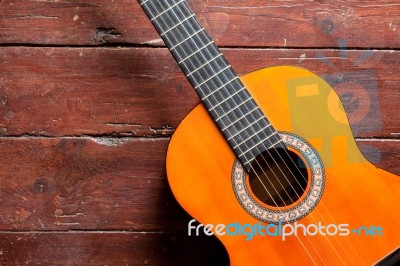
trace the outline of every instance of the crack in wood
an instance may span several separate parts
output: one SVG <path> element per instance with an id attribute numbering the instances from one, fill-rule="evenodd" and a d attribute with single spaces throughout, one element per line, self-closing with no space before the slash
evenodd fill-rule
<path id="1" fill-rule="evenodd" d="M 96 44 L 107 44 L 112 39 L 117 39 L 122 37 L 122 34 L 117 32 L 116 32 L 115 28 L 110 28 L 100 27 L 95 29 L 95 33 L 94 42 Z"/>
<path id="2" fill-rule="evenodd" d="M 29 14 L 25 16 L 16 16 L 12 18 L 32 19 L 56 19 L 60 18 L 57 16 L 53 16 L 41 15 L 37 15 Z"/>
<path id="3" fill-rule="evenodd" d="M 106 146 L 117 146 L 125 144 L 127 142 L 131 141 L 131 138 L 92 138 L 92 140 L 99 144 Z"/>

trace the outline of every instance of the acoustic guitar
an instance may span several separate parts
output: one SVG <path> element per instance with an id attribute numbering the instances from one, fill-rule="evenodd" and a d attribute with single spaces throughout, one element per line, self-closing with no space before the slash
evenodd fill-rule
<path id="1" fill-rule="evenodd" d="M 191 84 L 203 102 L 189 113 L 174 133 L 168 149 L 166 166 L 169 184 L 178 202 L 200 225 L 191 220 L 188 225 L 188 234 L 195 235 L 201 233 L 216 235 L 226 248 L 232 265 L 400 265 L 400 181 L 399 177 L 376 167 L 366 160 L 358 148 L 339 97 L 325 81 L 307 70 L 288 66 L 282 66 L 263 69 L 239 78 L 188 6 L 184 0 L 138 0 L 140 4 Z"/>

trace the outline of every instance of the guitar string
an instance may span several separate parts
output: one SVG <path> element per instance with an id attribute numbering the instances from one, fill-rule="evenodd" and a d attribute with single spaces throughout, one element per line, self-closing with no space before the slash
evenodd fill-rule
<path id="1" fill-rule="evenodd" d="M 304 179 L 307 181 L 297 166 L 293 161 L 291 157 L 289 155 L 289 157 L 292 161 L 293 165 L 295 165 L 297 169 Z M 284 162 L 288 169 L 291 173 L 293 175 L 292 171 L 291 171 L 290 167 L 287 166 L 286 163 L 282 158 L 279 153 L 278 153 L 281 158 L 282 161 Z M 290 197 L 290 196 L 285 189 L 284 190 L 293 204 L 293 200 Z M 280 168 L 279 165 L 278 167 L 288 182 L 287 178 Z M 294 190 L 294 191 L 298 197 L 300 197 L 299 196 L 296 190 Z M 265 159 L 266 158 L 263 158 L 266 163 L 267 163 L 268 167 L 270 167 Z M 266 188 L 264 184 L 263 185 L 267 191 L 269 195 L 269 191 Z M 280 181 L 277 179 L 280 184 L 281 184 L 282 188 L 284 188 Z M 283 202 L 283 200 L 282 197 L 278 194 Z M 295 179 L 299 185 L 300 185 L 297 179 Z M 175 12 L 173 11 L 172 11 L 174 14 L 176 16 Z M 275 173 L 273 171 L 273 173 L 275 176 L 276 177 Z M 258 177 L 259 178 L 261 183 L 262 183 L 261 179 Z M 313 216 L 313 218 L 315 222 L 315 218 Z M 274 188 L 277 193 L 275 186 Z M 274 161 L 273 157 L 271 157 Z M 271 196 L 271 195 L 269 196 L 273 199 Z M 286 149 L 285 152 L 287 153 Z M 328 242 L 330 243 L 329 239 Z M 292 189 L 294 189 L 293 186 Z M 275 205 L 277 205 L 276 202 Z M 331 246 L 333 245 L 331 244 L 330 244 Z M 168 25 L 167 26 L 168 28 Z M 253 170 L 254 172 L 254 169 Z M 289 183 L 290 185 L 290 182 Z M 304 190 L 303 191 L 304 193 Z M 339 257 L 340 259 L 340 256 Z"/>
<path id="2" fill-rule="evenodd" d="M 301 170 L 299 169 L 298 164 L 296 164 L 290 156 L 288 156 L 292 164 L 293 165 L 294 165 L 297 171 L 303 179 L 303 180 L 307 181 L 307 179 L 303 174 Z M 333 246 L 331 242 L 328 237 L 325 237 L 328 243 L 336 254 L 342 263 L 345 264 L 341 257 L 337 252 L 337 251 Z M 351 258 L 346 251 L 341 243 L 337 239 L 338 235 L 334 235 L 335 240 L 336 239 L 348 258 L 353 263 L 354 263 Z M 327 224 L 326 220 L 324 219 L 322 215 L 317 208 L 313 209 L 316 211 L 322 221 L 326 224 Z M 317 221 L 313 215 L 310 215 L 310 217 L 315 221 L 313 222 L 317 223 Z M 293 176 L 295 176 L 294 175 L 290 167 L 288 167 L 288 169 Z M 295 179 L 299 186 L 300 186 L 300 184 L 296 177 Z M 298 198 L 299 196 L 296 190 L 295 192 Z M 319 203 L 326 208 L 322 203 L 324 202 Z"/>
<path id="3" fill-rule="evenodd" d="M 264 185 L 264 187 L 265 187 L 265 186 Z M 275 188 L 275 190 L 276 190 L 276 189 Z M 289 196 L 289 195 L 288 194 L 288 196 Z M 293 201 L 292 202 L 293 204 Z"/>
<path id="4" fill-rule="evenodd" d="M 288 193 L 280 181 L 276 176 L 275 172 L 273 170 L 272 172 L 279 183 L 286 193 L 288 197 L 291 201 L 293 204 L 293 201 Z M 264 188 L 270 196 L 273 200 L 273 198 L 269 192 L 266 188 L 259 176 L 257 174 L 257 177 L 260 181 Z M 275 191 L 280 197 L 283 202 L 282 196 L 281 198 L 280 194 L 277 191 L 275 187 L 276 186 L 273 186 Z M 263 158 L 264 162 L 266 162 L 269 168 L 271 168 L 265 158 Z M 287 181 L 288 181 L 286 177 L 282 171 L 278 166 L 284 176 L 285 176 L 286 180 Z M 299 198 L 300 198 L 296 191 L 297 190 L 294 190 Z M 276 163 L 273 157 L 274 156 L 270 157 L 273 159 L 275 163 Z M 290 168 L 288 166 L 289 171 L 291 172 Z M 285 162 L 283 159 L 282 161 L 285 163 Z M 175 16 L 177 15 L 174 12 Z M 280 155 L 281 159 L 283 158 Z M 271 181 L 271 185 L 273 185 Z M 275 201 L 275 205 L 277 205 L 276 203 Z M 328 252 L 328 256 L 330 256 Z M 297 166 L 296 164 L 293 165 Z M 255 172 L 254 168 L 253 171 Z M 289 158 L 291 158 L 290 155 Z M 306 180 L 305 180 L 306 182 L 308 181 Z M 291 183 L 289 182 L 288 182 L 289 184 Z M 314 221 L 316 221 L 315 218 Z M 321 246 L 323 246 L 322 243 Z M 194 30 L 193 27 L 192 29 Z M 297 179 L 296 180 L 298 183 Z M 183 15 L 182 13 L 181 15 Z M 191 52 L 193 52 L 192 50 Z M 168 25 L 167 26 L 168 28 Z M 258 135 L 257 136 L 258 138 Z M 293 176 L 293 173 L 292 174 Z M 304 193 L 304 190 L 303 191 Z"/>
<path id="5" fill-rule="evenodd" d="M 293 202 L 293 201 L 292 200 L 292 202 Z"/>
<path id="6" fill-rule="evenodd" d="M 346 255 L 350 261 L 356 265 L 347 251 L 339 240 L 337 235 L 334 235 L 333 237 L 339 245 Z M 293 161 L 292 157 L 288 156 L 291 162 L 295 167 L 297 171 L 303 179 L 303 180 L 307 181 L 307 179 L 299 168 L 297 164 Z M 322 207 L 326 210 L 325 212 L 329 215 L 331 220 L 336 224 L 338 223 L 335 220 L 331 215 L 327 208 L 323 202 L 321 202 L 321 207 Z M 342 263 L 345 264 L 333 246 L 331 242 L 327 236 L 326 238 L 327 242 L 338 256 Z M 327 223 L 325 219 L 318 209 L 315 209 L 321 220 L 326 224 L 328 224 Z M 352 248 L 354 253 L 356 254 L 360 261 L 362 261 L 359 255 L 355 250 L 347 238 L 346 237 L 347 242 L 348 242 L 350 247 Z M 314 216 L 310 215 L 314 221 L 315 222 L 317 222 Z M 292 172 L 290 167 L 288 167 L 288 169 L 294 177 L 294 175 Z M 301 186 L 300 185 L 299 181 L 295 178 L 295 179 L 299 186 Z M 299 196 L 295 190 L 296 195 L 299 197 Z"/>
<path id="7" fill-rule="evenodd" d="M 345 240 L 351 248 L 353 252 L 357 257 L 359 262 L 361 262 L 362 265 L 367 265 L 367 263 L 361 258 L 359 254 L 355 249 L 353 245 L 351 243 L 348 238 L 344 238 Z M 334 221 L 335 224 L 337 224 L 325 205 L 321 205 L 326 211 L 327 214 L 332 221 Z M 342 245 L 340 241 L 335 234 L 335 239 L 346 253 L 346 250 Z M 322 217 L 321 217 L 322 219 L 324 218 Z M 347 256 L 350 257 L 350 255 Z M 355 265 L 357 265 L 356 263 Z"/>
<path id="8" fill-rule="evenodd" d="M 280 195 L 276 190 L 276 188 L 273 185 L 273 184 L 271 184 L 274 188 L 277 193 L 283 202 L 284 202 L 281 196 Z M 269 195 L 270 194 L 269 191 L 265 188 L 265 185 L 263 184 L 264 187 Z M 258 178 L 262 184 L 263 183 L 262 181 L 257 174 Z M 270 196 L 273 199 L 273 201 L 275 201 L 271 195 Z M 174 15 L 176 16 L 175 12 L 173 11 L 172 12 L 174 12 Z M 318 252 L 315 250 L 315 247 L 314 250 L 317 252 L 318 255 L 319 255 Z M 170 42 L 170 40 L 168 40 L 168 36 L 167 39 L 168 41 Z M 287 194 L 287 191 L 284 189 Z M 289 198 L 291 197 L 288 194 Z M 322 258 L 319 256 L 322 261 Z M 260 167 L 263 170 L 262 167 Z M 277 204 L 275 203 L 276 206 Z M 185 29 L 187 31 L 186 28 Z M 265 160 L 265 158 L 263 158 Z M 266 163 L 268 164 L 267 162 Z M 275 175 L 275 172 L 274 175 Z M 283 186 L 282 186 L 283 189 Z M 311 242 L 310 243 L 312 244 Z M 153 7 L 154 8 L 154 6 Z M 197 47 L 197 48 L 199 48 Z M 303 245 L 303 246 L 305 246 Z M 156 11 L 157 11 L 157 10 Z M 179 19 L 178 20 L 179 20 Z M 164 21 L 165 22 L 165 21 Z M 160 26 L 160 25 L 159 26 Z M 167 25 L 168 26 L 168 25 Z M 193 28 L 192 28 L 193 29 Z M 187 32 L 188 33 L 188 32 Z M 257 136 L 258 137 L 258 136 Z M 247 146 L 247 145 L 246 145 Z M 279 179 L 278 180 L 279 180 Z M 279 181 L 280 182 L 280 181 Z M 293 202 L 293 201 L 292 202 Z M 282 212 L 281 212 L 282 213 Z"/>
<path id="9" fill-rule="evenodd" d="M 299 238 L 299 240 L 300 242 L 303 247 L 306 251 L 307 253 L 310 257 L 314 264 L 315 264 L 315 263 L 312 257 L 307 250 L 304 245 L 301 241 Z M 271 195 L 270 194 L 268 190 L 266 189 L 267 192 L 270 196 L 273 201 L 274 201 L 275 205 L 277 205 L 275 201 Z M 317 251 L 314 247 L 313 247 L 316 252 L 322 261 L 324 260 L 319 256 L 319 255 Z M 271 184 L 274 188 L 278 195 L 281 197 L 278 192 L 277 192 L 275 187 Z M 259 177 L 257 173 L 257 176 L 261 183 L 262 183 L 262 181 Z M 168 41 L 171 42 L 169 41 L 167 36 L 165 36 Z M 176 17 L 175 11 L 174 14 Z M 263 183 L 264 187 L 266 186 Z M 282 197 L 281 200 L 283 201 Z M 280 212 L 282 213 L 281 209 Z M 296 236 L 297 238 L 299 237 L 297 236 Z M 154 4 L 153 7 L 154 9 Z M 150 10 L 149 11 L 151 14 Z M 261 166 L 260 168 L 262 169 Z M 312 244 L 310 241 L 309 242 Z"/>
<path id="10" fill-rule="evenodd" d="M 281 186 L 289 197 L 289 193 L 286 190 L 278 178 L 277 178 L 276 174 L 274 173 L 275 177 L 278 181 L 280 183 Z M 177 18 L 177 15 L 174 13 Z M 192 64 L 192 66 L 194 65 Z M 205 85 L 207 85 L 206 83 Z M 261 139 L 259 139 L 261 141 Z M 292 203 L 294 202 L 292 201 Z M 190 51 L 193 52 L 193 51 Z M 185 65 L 186 65 L 186 62 Z M 219 78 L 219 77 L 216 77 Z M 201 54 L 203 54 L 201 53 Z M 245 144 L 247 144 L 245 143 Z M 178 7 L 177 7 L 178 8 Z M 173 12 L 173 11 L 172 12 Z M 183 14 L 182 14 L 183 15 Z M 164 21 L 165 22 L 165 21 Z M 193 29 L 193 28 L 192 29 Z M 187 32 L 188 33 L 188 32 Z M 220 80 L 221 81 L 221 80 Z M 258 136 L 257 136 L 258 137 Z M 246 145 L 247 146 L 247 145 Z M 290 197 L 289 198 L 290 198 Z"/>
<path id="11" fill-rule="evenodd" d="M 307 183 L 307 179 L 300 170 L 297 165 L 292 159 L 290 156 L 288 156 L 292 162 L 292 163 L 297 169 L 300 174 Z M 346 250 L 343 246 L 340 241 L 338 241 L 337 237 L 335 234 L 335 239 L 339 244 L 342 249 L 350 260 L 351 262 L 351 259 Z M 329 238 L 326 238 L 329 244 L 342 262 L 344 262 L 343 261 L 330 241 Z M 285 164 L 287 168 L 291 173 L 294 176 L 292 172 L 290 167 L 287 166 L 285 161 L 282 158 L 279 153 L 278 154 L 281 159 Z M 316 210 L 320 217 L 321 218 L 325 221 L 325 220 L 317 208 Z M 300 198 L 296 190 L 294 190 L 294 191 L 299 199 Z M 313 219 L 316 223 L 316 219 L 314 217 L 314 216 L 310 215 Z M 295 178 L 296 181 L 301 188 L 299 181 Z M 289 197 L 291 199 L 286 190 L 285 188 L 284 190 L 285 192 Z M 283 187 L 279 179 L 277 179 L 281 186 Z M 353 251 L 355 251 L 353 246 L 350 244 L 351 248 L 352 246 Z M 285 176 L 286 180 L 287 181 L 288 181 L 286 177 L 282 171 L 281 171 L 284 176 Z M 323 202 L 321 202 L 324 206 L 325 210 L 326 208 Z M 270 157 L 274 160 L 275 163 L 274 157 Z M 273 173 L 276 178 L 276 175 L 273 171 Z M 303 189 L 303 194 L 305 191 L 305 189 Z M 263 158 L 265 162 L 266 162 L 265 158 Z M 263 183 L 264 188 L 266 189 L 264 184 Z M 355 253 L 358 255 L 357 251 Z M 292 202 L 293 204 L 293 200 L 291 200 Z M 287 153 L 286 149 L 285 152 Z M 349 241 L 348 239 L 345 240 Z"/>

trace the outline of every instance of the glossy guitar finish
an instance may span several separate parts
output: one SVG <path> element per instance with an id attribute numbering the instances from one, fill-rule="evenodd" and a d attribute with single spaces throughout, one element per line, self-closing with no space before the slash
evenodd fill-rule
<path id="1" fill-rule="evenodd" d="M 377 168 L 366 160 L 357 147 L 339 99 L 330 87 L 321 79 L 306 70 L 290 67 L 275 67 L 258 71 L 242 77 L 242 81 L 263 111 L 277 130 L 295 133 L 309 141 L 319 152 L 325 167 L 326 180 L 325 189 L 320 202 L 312 212 L 297 223 L 305 224 L 349 224 L 349 229 L 357 228 L 361 226 L 379 226 L 383 228 L 383 236 L 360 236 L 352 233 L 348 236 L 292 236 L 283 241 L 280 237 L 256 236 L 248 242 L 245 236 L 223 236 L 219 238 L 227 249 L 232 265 L 371 265 L 377 262 L 397 248 L 400 243 L 400 206 L 399 202 L 400 188 L 400 177 Z M 173 192 L 179 203 L 198 221 L 204 224 L 228 224 L 237 222 L 241 224 L 255 224 L 259 221 L 249 215 L 240 205 L 233 192 L 231 177 L 235 156 L 203 105 L 198 105 L 182 122 L 172 137 L 167 156 L 167 167 L 168 179 Z"/>

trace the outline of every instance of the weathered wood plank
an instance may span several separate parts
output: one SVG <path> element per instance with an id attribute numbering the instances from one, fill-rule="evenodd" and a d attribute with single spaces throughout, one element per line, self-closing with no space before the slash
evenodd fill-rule
<path id="1" fill-rule="evenodd" d="M 55 230 L 78 229 L 110 229 L 114 228 L 130 230 L 176 230 L 190 219 L 178 206 L 169 190 L 165 174 L 165 154 L 168 140 L 133 140 L 119 143 L 114 139 L 99 139 L 95 142 L 89 139 L 30 139 L 18 138 L 13 140 L 5 139 L 0 140 L 1 157 L 0 162 L 1 194 L 0 207 L 2 211 L 0 228 L 6 230 Z"/>
<path id="2" fill-rule="evenodd" d="M 99 230 L 170 231 L 174 230 L 185 231 L 190 218 L 178 205 L 172 195 L 165 177 L 165 155 L 169 139 L 129 139 L 121 140 L 113 139 L 63 138 L 42 139 L 38 138 L 2 138 L 0 142 L 0 230 L 68 230 L 72 229 Z M 400 141 L 372 141 L 359 141 L 368 158 L 379 166 L 400 175 Z"/>
<path id="3" fill-rule="evenodd" d="M 191 237 L 187 236 L 187 232 L 173 233 L 157 233 L 107 232 L 67 232 L 63 233 L 45 232 L 19 233 L 0 233 L 0 263 L 4 265 L 127 265 L 229 265 L 228 257 L 224 248 L 216 238 L 207 236 Z"/>
<path id="4" fill-rule="evenodd" d="M 222 246 L 213 237 L 187 237 L 187 222 L 191 219 L 174 200 L 165 177 L 165 155 L 170 135 L 182 119 L 199 101 L 165 48 L 35 48 L 30 46 L 100 46 L 163 46 L 162 42 L 134 0 L 31 1 L 0 0 L 0 46 L 0 84 L 0 265 L 26 264 L 179 265 L 227 265 L 227 259 Z M 400 52 L 387 50 L 400 48 L 400 4 L 395 0 L 361 1 L 264 1 L 260 0 L 230 1 L 215 0 L 203 1 L 188 0 L 204 25 L 219 45 L 239 48 L 223 49 L 234 67 L 241 75 L 266 66 L 293 65 L 307 68 L 327 78 L 342 96 L 357 136 L 364 138 L 357 142 L 368 158 L 376 165 L 400 175 L 400 123 L 398 119 Z M 357 47 L 365 50 L 349 50 L 342 60 L 340 50 L 312 49 L 312 47 Z M 273 47 L 286 49 L 248 49 L 251 47 Z M 388 49 L 368 51 L 370 47 Z M 166 138 L 131 138 L 157 136 Z M 97 136 L 92 139 L 83 135 Z M 386 138 L 381 140 L 370 137 Z"/>
<path id="5" fill-rule="evenodd" d="M 326 1 L 322 0 L 308 1 L 285 1 L 279 0 L 269 1 L 257 0 L 235 1 L 223 1 L 219 0 L 201 1 L 188 0 L 191 6 L 219 45 L 228 46 L 323 47 L 337 47 L 337 39 L 346 39 L 351 47 L 356 47 L 399 48 L 400 6 L 397 0 L 366 1 Z M 0 7 L 0 43 L 22 43 L 54 45 L 97 45 L 106 43 L 151 44 L 162 44 L 151 25 L 136 2 L 123 0 L 114 1 L 102 0 L 67 1 L 30 1 L 2 0 Z"/>
<path id="6" fill-rule="evenodd" d="M 200 101 L 165 48 L 48 48 L 2 47 L 0 53 L 0 134 L 4 136 L 17 136 L 25 134 L 40 136 L 112 135 L 129 136 L 170 135 L 184 117 Z M 357 136 L 399 137 L 400 119 L 397 119 L 398 110 L 400 77 L 398 73 L 400 69 L 400 52 L 386 51 L 374 51 L 370 52 L 350 50 L 342 61 L 339 50 L 287 49 L 223 49 L 228 59 L 240 75 L 265 67 L 277 65 L 292 65 L 306 68 L 320 75 L 324 75 L 343 97 L 348 108 L 350 120 Z"/>
<path id="7" fill-rule="evenodd" d="M 396 140 L 393 141 L 379 140 L 364 139 L 357 142 L 359 147 L 363 153 L 366 158 L 372 163 L 381 168 L 391 172 L 400 176 L 400 141 Z"/>

